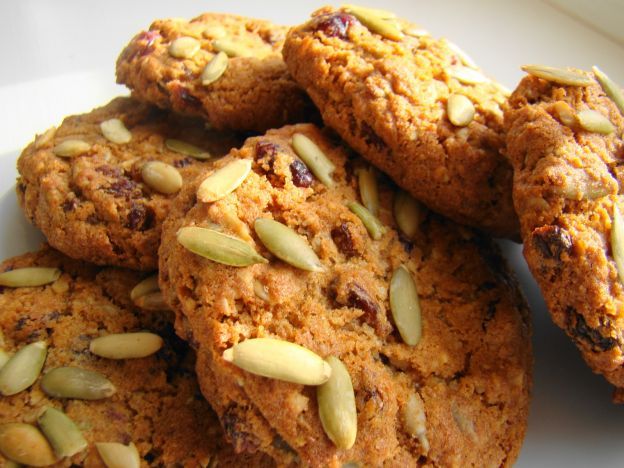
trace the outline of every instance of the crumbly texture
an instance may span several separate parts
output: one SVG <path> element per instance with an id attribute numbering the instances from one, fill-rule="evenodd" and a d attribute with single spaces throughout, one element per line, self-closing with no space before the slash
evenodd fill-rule
<path id="1" fill-rule="evenodd" d="M 597 82 L 587 87 L 562 86 L 529 75 L 523 79 L 511 97 L 505 113 L 508 151 L 514 166 L 514 201 L 521 222 L 525 258 L 542 291 L 553 320 L 574 340 L 591 369 L 602 374 L 617 387 L 624 388 L 624 314 L 622 307 L 624 288 L 618 277 L 610 239 L 614 204 L 619 203 L 620 212 L 624 212 L 624 207 L 619 199 L 624 181 L 622 166 L 624 159 L 624 118 Z M 565 107 L 574 112 L 592 109 L 607 117 L 615 127 L 615 132 L 608 135 L 583 130 L 579 125 L 568 126 L 561 121 L 560 109 Z"/>
<path id="2" fill-rule="evenodd" d="M 30 266 L 58 267 L 63 271 L 61 277 L 51 285 L 25 288 L 3 288 L 0 292 L 0 315 L 1 348 L 11 353 L 31 342 L 43 340 L 49 344 L 48 353 L 42 375 L 56 367 L 67 366 L 77 367 L 101 373 L 113 383 L 118 391 L 110 397 L 100 400 L 58 399 L 47 396 L 40 387 L 41 376 L 32 387 L 13 396 L 0 398 L 0 423 L 13 422 L 35 423 L 44 406 L 60 408 L 78 425 L 89 444 L 88 449 L 58 462 L 55 466 L 104 466 L 95 447 L 94 442 L 135 443 L 140 454 L 143 466 L 225 466 L 272 466 L 268 457 L 258 455 L 236 456 L 230 445 L 225 442 L 216 416 L 202 397 L 193 371 L 194 357 L 188 346 L 174 334 L 171 321 L 173 317 L 169 312 L 147 312 L 138 310 L 131 305 L 128 293 L 141 278 L 139 273 L 128 270 L 109 268 L 104 269 L 72 260 L 48 247 L 39 252 L 20 256 L 1 263 L 0 271 Z M 89 344 L 92 339 L 102 335 L 146 330 L 158 334 L 165 339 L 165 346 L 155 355 L 140 359 L 112 360 L 97 357 L 89 352 Z"/>
<path id="3" fill-rule="evenodd" d="M 26 215 L 34 225 L 41 229 L 52 246 L 72 257 L 103 265 L 112 265 L 144 270 L 157 269 L 157 253 L 162 222 L 175 195 L 162 194 L 148 187 L 142 180 L 141 169 L 146 162 L 156 160 L 175 166 L 184 180 L 189 180 L 210 162 L 200 161 L 167 148 L 165 142 L 169 137 L 198 145 L 218 158 L 239 144 L 239 139 L 229 134 L 206 131 L 202 122 L 180 118 L 130 98 L 117 98 L 105 106 L 86 114 L 67 117 L 58 129 L 53 128 L 38 137 L 24 150 L 17 163 L 19 175 L 16 188 L 19 202 Z M 105 138 L 99 124 L 113 118 L 121 119 L 132 135 L 131 142 L 123 144 L 113 143 Z M 91 149 L 82 155 L 68 158 L 55 155 L 53 150 L 56 145 L 71 139 L 79 139 L 91 144 Z"/>
<path id="4" fill-rule="evenodd" d="M 394 20 L 405 32 L 401 40 L 395 41 L 372 32 L 353 16 L 342 11 L 327 7 L 314 13 L 310 21 L 289 31 L 284 47 L 284 58 L 293 77 L 308 93 L 321 112 L 324 122 L 338 132 L 343 139 L 364 157 L 388 174 L 394 181 L 432 209 L 460 223 L 475 226 L 497 236 L 517 237 L 518 225 L 511 197 L 512 169 L 501 153 L 504 141 L 501 105 L 505 100 L 505 92 L 493 81 L 467 86 L 449 75 L 449 67 L 462 65 L 461 56 L 444 40 L 437 40 L 425 34 L 415 26 L 399 19 Z M 469 98 L 477 109 L 474 118 L 467 127 L 455 127 L 447 117 L 447 99 L 452 94 L 460 94 Z"/>
<path id="5" fill-rule="evenodd" d="M 281 51 L 287 27 L 275 25 L 267 21 L 226 14 L 211 13 L 202 15 L 190 21 L 171 19 L 155 21 L 148 30 L 137 34 L 122 52 L 117 61 L 117 81 L 128 86 L 136 97 L 182 114 L 203 117 L 215 128 L 261 132 L 291 122 L 307 121 L 315 112 L 308 98 L 290 76 L 281 55 Z M 230 57 L 226 71 L 218 80 L 208 85 L 202 84 L 201 76 L 205 67 L 218 51 L 213 47 L 213 42 L 224 38 L 249 49 L 249 56 Z M 201 49 L 191 58 L 175 58 L 169 52 L 169 45 L 178 37 L 192 37 L 201 42 Z"/>
<path id="6" fill-rule="evenodd" d="M 346 203 L 359 200 L 355 170 L 365 162 L 350 156 L 332 136 L 307 123 L 270 131 L 264 136 L 252 138 L 217 164 L 236 158 L 253 159 L 253 170 L 236 191 L 210 204 L 196 202 L 195 189 L 190 183 L 176 200 L 171 216 L 165 222 L 160 253 L 160 277 L 163 293 L 177 314 L 176 331 L 198 349 L 197 374 L 204 394 L 218 413 L 229 438 L 237 450 L 263 450 L 281 463 L 299 462 L 304 466 L 337 466 L 353 460 L 363 466 L 510 466 L 517 456 L 526 426 L 532 363 L 527 309 L 521 294 L 492 243 L 470 229 L 459 227 L 422 208 L 417 236 L 413 240 L 398 237 L 390 208 L 394 189 L 380 176 L 381 220 L 388 228 L 379 241 L 372 240 L 359 218 L 348 209 Z M 275 337 L 303 345 L 323 357 L 335 355 L 345 363 L 354 385 L 359 431 L 353 449 L 339 451 L 325 434 L 319 419 L 315 388 L 264 378 L 243 371 L 222 359 L 223 350 L 251 337 Z M 178 228 L 192 225 L 216 228 L 247 241 L 270 262 L 241 268 L 225 266 L 189 252 L 175 240 Z M 286 224 L 307 239 L 326 269 L 314 274 L 297 269 L 272 256 L 253 232 L 256 218 L 271 218 Z M 390 315 L 388 292 L 392 272 L 404 263 L 416 280 L 422 313 L 423 337 L 415 348 L 403 343 Z M 335 165 L 335 188 L 329 189 L 314 178 L 304 184 L 291 143 L 293 133 L 303 133 L 314 141 Z M 410 436 L 404 422 L 405 404 L 411 396 L 423 403 L 426 430 L 418 437 Z"/>

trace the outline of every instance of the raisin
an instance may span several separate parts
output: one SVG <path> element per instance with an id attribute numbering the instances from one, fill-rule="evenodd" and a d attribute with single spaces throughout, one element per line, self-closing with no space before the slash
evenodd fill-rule
<path id="1" fill-rule="evenodd" d="M 365 289 L 356 283 L 350 284 L 350 289 L 347 300 L 348 301 L 347 306 L 357 308 L 364 311 L 364 315 L 363 317 L 366 322 L 370 324 L 376 320 L 377 315 L 379 312 L 379 307 L 375 301 L 370 296 Z"/>
<path id="2" fill-rule="evenodd" d="M 348 223 L 342 223 L 341 225 L 331 230 L 331 236 L 334 242 L 338 248 L 342 253 L 348 257 L 356 256 L 359 253 L 356 247 L 355 248 L 353 237 L 349 228 Z"/>
<path id="3" fill-rule="evenodd" d="M 360 137 L 365 141 L 368 146 L 371 146 L 378 151 L 383 151 L 387 149 L 385 142 L 379 137 L 372 127 L 365 122 L 362 122 L 360 129 Z"/>
<path id="4" fill-rule="evenodd" d="M 290 172 L 291 170 L 293 184 L 298 187 L 308 187 L 312 184 L 313 180 L 313 175 L 304 163 L 299 160 L 295 159 L 290 165 Z"/>
<path id="5" fill-rule="evenodd" d="M 25 326 L 27 322 L 30 318 L 29 316 L 24 316 L 20 318 L 15 325 L 14 328 L 15 331 L 21 331 Z"/>
<path id="6" fill-rule="evenodd" d="M 128 214 L 127 221 L 127 227 L 131 229 L 136 230 L 143 231 L 149 229 L 153 224 L 154 213 L 151 209 L 142 204 L 133 203 L 131 208 Z"/>
<path id="7" fill-rule="evenodd" d="M 243 430 L 243 424 L 240 417 L 238 415 L 238 407 L 234 406 L 230 406 L 224 413 L 221 418 L 222 425 L 225 432 L 236 453 L 247 452 L 255 452 L 258 448 L 259 445 L 255 437 L 251 434 Z"/>
<path id="8" fill-rule="evenodd" d="M 615 338 L 603 336 L 598 330 L 588 326 L 585 318 L 572 307 L 567 307 L 568 319 L 568 332 L 573 336 L 581 339 L 589 343 L 595 351 L 607 351 L 618 345 L 618 341 Z"/>
<path id="9" fill-rule="evenodd" d="M 173 97 L 177 104 L 184 106 L 188 106 L 197 108 L 201 106 L 201 101 L 190 93 L 187 89 L 178 83 L 171 84 L 171 89 Z"/>
<path id="10" fill-rule="evenodd" d="M 62 208 L 64 212 L 69 212 L 75 210 L 79 203 L 77 199 L 76 198 L 72 198 L 72 199 L 65 200 L 63 204 L 62 203 Z"/>
<path id="11" fill-rule="evenodd" d="M 122 174 L 122 170 L 118 167 L 116 167 L 108 165 L 103 165 L 95 168 L 96 172 L 98 172 L 104 175 L 104 176 L 111 177 L 119 178 Z"/>
<path id="12" fill-rule="evenodd" d="M 88 224 L 92 225 L 96 225 L 100 223 L 99 217 L 94 213 L 90 213 L 85 220 Z"/>
<path id="13" fill-rule="evenodd" d="M 186 158 L 176 160 L 173 162 L 173 166 L 177 168 L 183 168 L 188 166 L 192 164 L 194 160 L 190 157 L 186 157 Z"/>
<path id="14" fill-rule="evenodd" d="M 277 154 L 279 148 L 276 144 L 266 141 L 258 141 L 256 144 L 256 159 L 262 159 L 266 157 L 271 157 L 269 158 L 274 159 Z"/>
<path id="15" fill-rule="evenodd" d="M 135 198 L 141 195 L 140 190 L 138 186 L 135 182 L 130 179 L 126 177 L 121 177 L 114 181 L 109 186 L 106 191 L 116 197 Z"/>
<path id="16" fill-rule="evenodd" d="M 320 31 L 330 37 L 338 37 L 346 40 L 349 27 L 357 21 L 352 15 L 340 12 L 333 14 L 323 15 L 318 18 L 314 27 L 315 31 Z"/>
<path id="17" fill-rule="evenodd" d="M 572 239 L 569 233 L 564 229 L 555 225 L 549 225 L 535 229 L 532 234 L 532 239 L 534 244 L 544 257 L 559 260 L 564 252 L 569 252 L 572 247 Z"/>

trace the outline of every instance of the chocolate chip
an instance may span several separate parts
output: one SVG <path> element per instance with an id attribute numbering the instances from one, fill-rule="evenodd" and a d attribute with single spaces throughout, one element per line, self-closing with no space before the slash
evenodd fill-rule
<path id="1" fill-rule="evenodd" d="M 568 332 L 573 336 L 586 342 L 591 345 L 594 351 L 607 351 L 618 345 L 618 341 L 615 338 L 603 336 L 598 329 L 589 327 L 583 315 L 579 314 L 573 307 L 567 307 L 568 319 Z"/>
<path id="2" fill-rule="evenodd" d="M 293 184 L 298 187 L 308 187 L 312 184 L 313 180 L 313 175 L 304 163 L 297 159 L 295 159 L 290 165 L 290 172 L 291 170 Z"/>
<path id="3" fill-rule="evenodd" d="M 260 445 L 254 435 L 243 430 L 244 426 L 243 419 L 237 414 L 243 410 L 232 404 L 224 413 L 221 418 L 222 425 L 225 432 L 236 453 L 247 452 L 255 452 Z"/>
<path id="4" fill-rule="evenodd" d="M 72 198 L 64 201 L 62 205 L 62 208 L 64 212 L 68 212 L 72 211 L 77 207 L 79 203 L 77 198 Z"/>
<path id="5" fill-rule="evenodd" d="M 564 252 L 570 252 L 573 244 L 570 234 L 564 229 L 555 225 L 549 225 L 547 226 L 543 226 L 534 230 L 531 236 L 534 244 L 544 257 L 552 259 L 560 260 L 561 256 Z"/>
<path id="6" fill-rule="evenodd" d="M 315 31 L 321 31 L 326 35 L 330 37 L 338 37 L 342 39 L 347 38 L 348 28 L 357 21 L 356 18 L 351 15 L 340 12 L 338 13 L 323 15 L 318 17 L 313 27 Z"/>
<path id="7" fill-rule="evenodd" d="M 351 233 L 348 223 L 342 223 L 341 225 L 331 230 L 331 236 L 338 249 L 345 255 L 348 257 L 356 256 L 359 253 L 357 249 L 354 244 L 353 236 Z"/>

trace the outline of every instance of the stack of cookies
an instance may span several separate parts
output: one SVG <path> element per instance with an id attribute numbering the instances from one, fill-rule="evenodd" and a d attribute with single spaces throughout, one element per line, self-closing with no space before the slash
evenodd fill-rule
<path id="1" fill-rule="evenodd" d="M 526 303 L 491 236 L 525 240 L 525 256 L 543 291 L 555 321 L 578 343 L 591 367 L 624 389 L 621 304 L 624 297 L 624 223 L 617 207 L 624 146 L 624 96 L 604 73 L 533 66 L 513 94 L 484 74 L 460 48 L 382 10 L 348 6 L 320 9 L 303 25 L 287 29 L 261 20 L 221 14 L 157 21 L 133 38 L 117 59 L 117 79 L 133 91 L 85 115 L 72 116 L 35 138 L 18 159 L 18 200 L 24 212 L 49 240 L 42 250 L 5 261 L 0 268 L 0 458 L 6 465 L 139 467 L 144 466 L 509 466 L 516 460 L 526 429 L 531 381 L 530 317 Z"/>

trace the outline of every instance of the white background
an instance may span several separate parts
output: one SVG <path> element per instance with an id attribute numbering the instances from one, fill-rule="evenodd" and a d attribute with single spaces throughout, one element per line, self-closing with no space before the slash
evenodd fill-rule
<path id="1" fill-rule="evenodd" d="M 285 24 L 298 24 L 323 3 L 309 0 L 273 1 L 161 1 L 1 0 L 0 5 L 0 212 L 0 254 L 2 258 L 35 248 L 41 237 L 28 224 L 18 210 L 13 192 L 16 156 L 36 133 L 60 122 L 64 115 L 87 111 L 126 91 L 115 85 L 114 72 L 115 59 L 127 41 L 157 17 L 192 17 L 206 11 L 221 11 L 261 17 Z M 431 31 L 434 35 L 447 37 L 461 46 L 490 74 L 512 89 L 521 77 L 520 65 L 530 63 L 577 67 L 587 69 L 596 64 L 618 82 L 624 84 L 624 45 L 621 41 L 624 22 L 624 4 L 623 0 L 565 1 L 457 0 L 381 1 L 367 0 L 368 5 L 391 10 Z M 528 296 L 534 313 L 535 386 L 527 437 L 517 467 L 584 466 L 624 467 L 624 408 L 611 404 L 611 387 L 586 367 L 572 343 L 550 322 L 540 294 L 527 271 L 518 246 L 503 243 Z M 571 13 L 564 11 L 572 6 L 576 9 Z"/>

